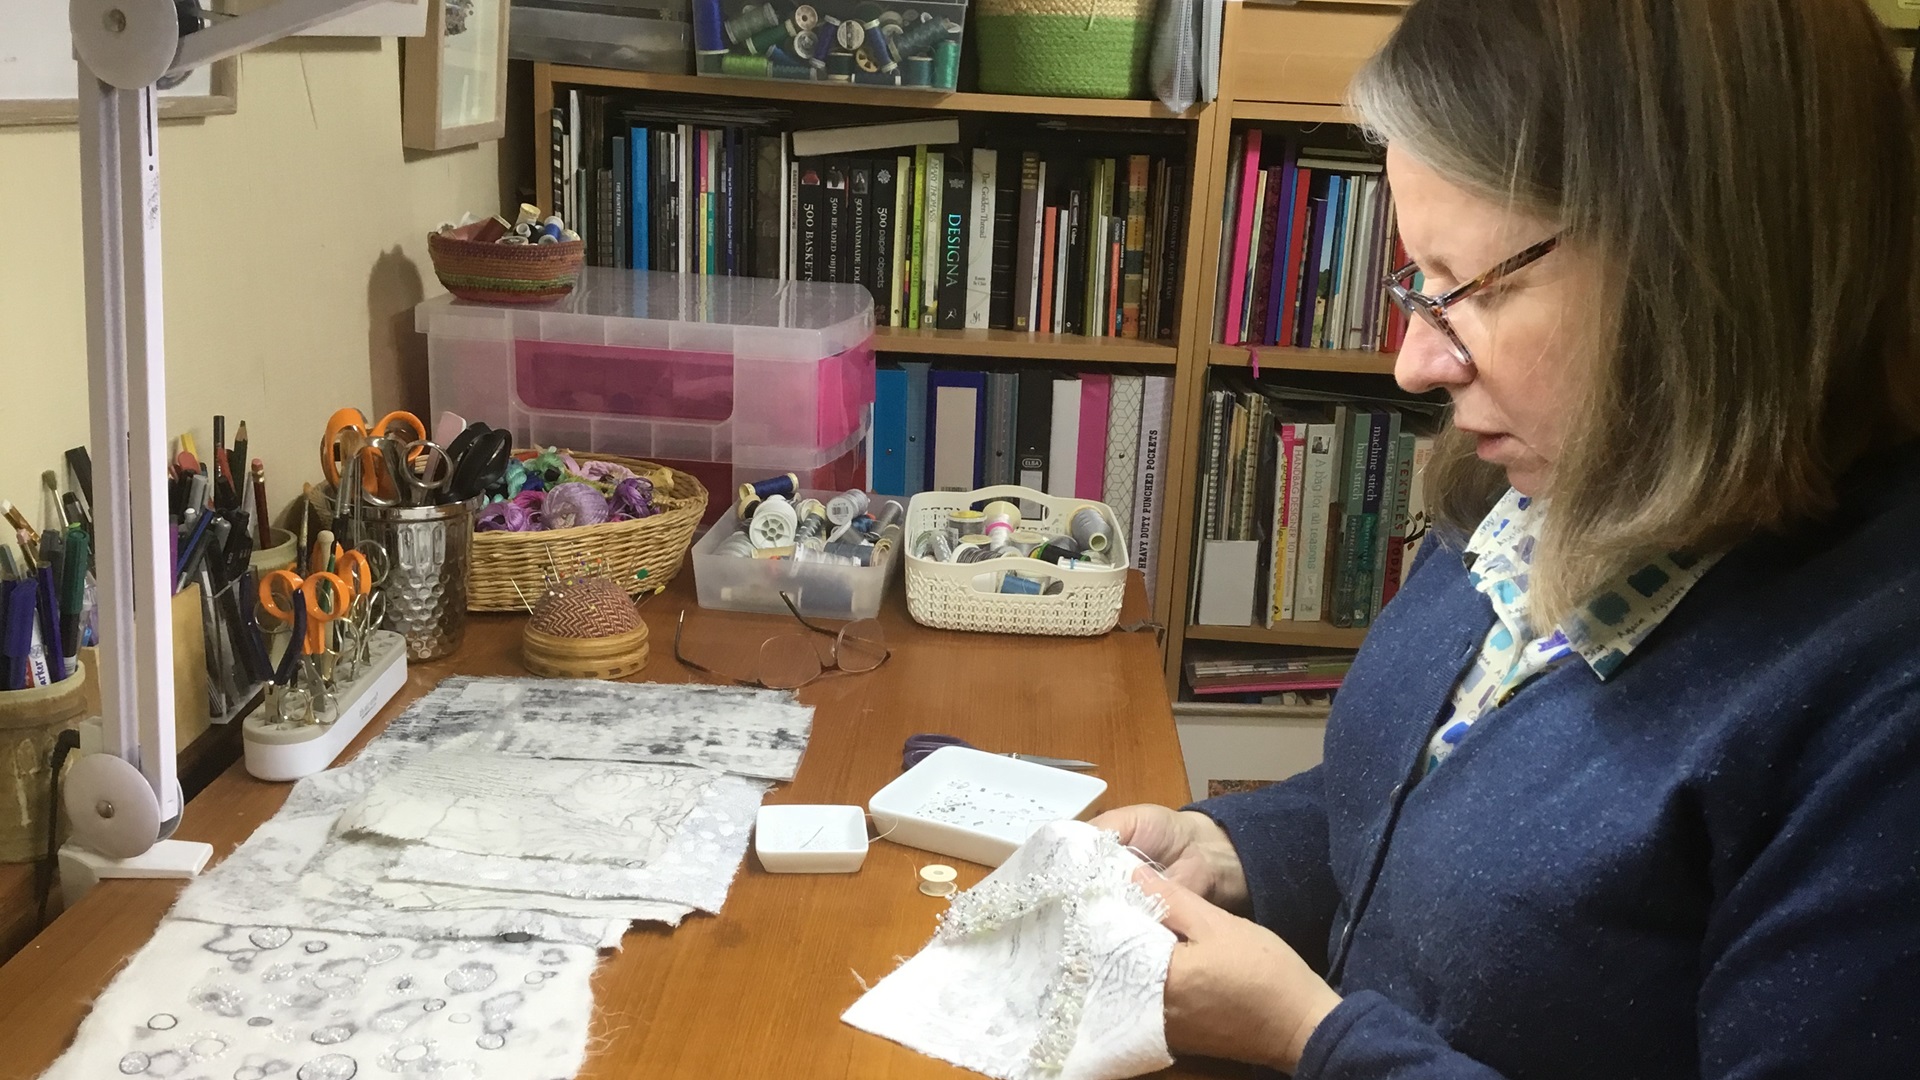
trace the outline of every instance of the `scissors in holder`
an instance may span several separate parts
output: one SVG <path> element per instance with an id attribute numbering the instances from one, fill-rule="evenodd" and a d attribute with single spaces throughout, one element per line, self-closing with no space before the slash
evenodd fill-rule
<path id="1" fill-rule="evenodd" d="M 335 700 L 328 680 L 333 654 L 327 646 L 327 625 L 346 616 L 355 596 L 347 580 L 334 572 L 314 571 L 303 578 L 288 570 L 275 570 L 262 579 L 259 589 L 260 604 L 270 615 L 292 626 L 295 634 L 288 644 L 288 656 L 299 655 L 294 665 L 284 656 L 275 681 L 287 686 L 303 681 L 307 695 L 306 717 L 310 720 Z M 290 721 L 295 718 L 288 715 L 288 696 L 282 695 L 281 720 Z"/>
<path id="2" fill-rule="evenodd" d="M 350 680 L 356 678 L 370 660 L 372 636 L 384 621 L 386 610 L 385 594 L 381 589 L 390 570 L 390 560 L 383 545 L 373 540 L 362 540 L 351 549 L 338 550 L 335 562 L 336 571 L 346 579 L 353 593 L 341 630 L 341 677 Z"/>
<path id="3" fill-rule="evenodd" d="M 949 746 L 978 749 L 964 740 L 951 735 L 922 733 L 909 736 L 904 745 L 902 765 L 903 770 L 912 768 L 938 749 Z M 1082 760 L 1050 757 L 1020 753 L 1004 753 L 1000 755 L 1036 764 L 1073 771 L 1086 771 L 1097 767 L 1095 763 Z"/>
<path id="4" fill-rule="evenodd" d="M 343 436 L 349 433 L 356 435 L 363 444 L 378 438 L 398 438 L 403 444 L 428 438 L 428 430 L 418 417 L 403 410 L 392 411 L 370 426 L 361 410 L 349 407 L 335 411 L 326 424 L 320 451 L 323 472 L 327 480 L 339 488 L 341 479 L 340 472 L 342 463 L 355 457 L 364 457 L 364 446 L 359 454 L 352 453 L 342 443 Z M 393 497 L 387 491 L 379 491 L 382 497 Z"/>
<path id="5" fill-rule="evenodd" d="M 446 452 L 453 464 L 453 476 L 447 491 L 453 501 L 465 501 L 492 490 L 504 481 L 511 456 L 513 438 L 509 431 L 489 427 L 486 423 L 476 422 L 467 427 L 446 446 Z"/>

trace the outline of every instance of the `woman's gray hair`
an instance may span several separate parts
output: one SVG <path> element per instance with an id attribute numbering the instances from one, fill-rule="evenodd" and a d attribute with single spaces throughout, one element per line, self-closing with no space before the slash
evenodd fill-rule
<path id="1" fill-rule="evenodd" d="M 1838 479 L 1864 452 L 1920 433 L 1920 359 L 1915 358 L 1920 204 L 1913 105 L 1879 24 L 1861 0 L 1420 0 L 1352 85 L 1351 104 L 1369 130 L 1467 190 L 1558 224 L 1569 242 L 1595 255 L 1604 282 L 1583 316 L 1580 390 L 1548 486 L 1553 502 L 1531 589 L 1542 615 L 1557 619 L 1630 562 L 1654 551 L 1719 549 L 1754 533 L 1818 519 L 1834 505 Z M 1505 482 L 1473 456 L 1470 442 L 1451 432 L 1436 455 L 1428 483 L 1444 525 L 1470 531 Z"/>

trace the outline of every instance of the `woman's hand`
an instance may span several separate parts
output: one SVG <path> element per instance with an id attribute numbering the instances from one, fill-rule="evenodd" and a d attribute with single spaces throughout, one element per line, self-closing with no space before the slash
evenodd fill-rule
<path id="1" fill-rule="evenodd" d="M 1217 908 L 1179 884 L 1142 867 L 1134 879 L 1147 892 L 1158 896 L 1168 905 L 1164 924 L 1182 939 L 1174 946 L 1165 986 L 1164 1004 L 1167 1041 L 1170 1050 L 1267 1066 L 1289 1074 L 1296 1070 L 1310 1035 L 1342 999 L 1283 940 L 1265 928 Z"/>
<path id="2" fill-rule="evenodd" d="M 1220 908 L 1239 913 L 1250 912 L 1250 900 L 1241 861 L 1227 833 L 1209 817 L 1196 811 L 1176 811 L 1160 805 L 1140 804 L 1111 810 L 1092 819 L 1091 825 L 1118 833 L 1121 843 L 1137 850 L 1162 868 L 1168 878 Z"/>

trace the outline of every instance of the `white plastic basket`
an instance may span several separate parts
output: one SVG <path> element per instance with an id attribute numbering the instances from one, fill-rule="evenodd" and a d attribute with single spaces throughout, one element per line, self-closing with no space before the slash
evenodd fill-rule
<path id="1" fill-rule="evenodd" d="M 1022 486 L 1000 485 L 964 492 L 926 492 L 912 497 L 907 511 L 905 578 L 909 611 L 920 624 L 941 629 L 1064 636 L 1096 636 L 1114 629 L 1122 605 L 1128 568 L 1125 537 L 1108 505 L 1088 500 L 1054 497 Z M 950 513 L 993 499 L 1005 499 L 1042 513 L 1023 515 L 1021 528 L 1063 535 L 1074 512 L 1089 506 L 1101 513 L 1115 541 L 1110 553 L 1115 565 L 1098 568 L 1064 568 L 1022 556 L 1006 556 L 965 564 L 945 563 L 912 555 L 915 539 L 926 531 L 946 527 Z M 1008 572 L 1063 584 L 1060 591 L 1051 595 L 1004 594 L 998 591 Z"/>

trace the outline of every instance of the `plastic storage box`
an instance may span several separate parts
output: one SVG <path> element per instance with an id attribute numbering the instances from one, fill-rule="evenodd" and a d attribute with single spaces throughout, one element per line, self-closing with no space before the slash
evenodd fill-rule
<path id="1" fill-rule="evenodd" d="M 729 513 L 693 546 L 691 551 L 699 605 L 704 608 L 788 615 L 781 593 L 791 596 L 804 617 L 851 621 L 876 617 L 901 553 L 893 549 L 879 556 L 871 567 L 800 562 L 793 559 L 758 559 L 716 552 L 721 544 L 738 532 Z M 840 492 L 802 490 L 798 497 L 828 500 Z M 888 500 L 883 496 L 873 496 L 874 509 Z"/>
<path id="2" fill-rule="evenodd" d="M 948 92 L 956 90 L 967 7 L 966 1 L 840 0 L 691 0 L 696 67 L 701 74 L 915 88 Z"/>
<path id="3" fill-rule="evenodd" d="M 687 74 L 693 69 L 689 0 L 519 0 L 512 6 L 509 45 L 510 58 L 627 70 Z"/>
<path id="4" fill-rule="evenodd" d="M 469 303 L 441 295 L 416 307 L 416 329 L 427 335 L 431 408 L 508 428 L 521 446 L 550 446 L 644 458 L 694 473 L 714 494 L 707 520 L 719 517 L 742 482 L 793 471 L 801 487 L 837 490 L 865 486 L 865 443 L 874 391 L 872 294 L 860 286 L 588 268 L 571 294 L 551 304 L 510 306 Z"/>

